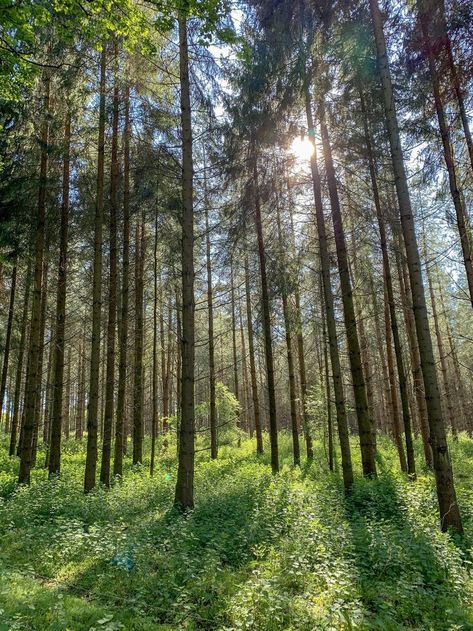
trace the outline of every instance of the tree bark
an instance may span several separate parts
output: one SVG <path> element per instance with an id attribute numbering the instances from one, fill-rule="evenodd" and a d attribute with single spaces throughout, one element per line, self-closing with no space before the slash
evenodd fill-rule
<path id="1" fill-rule="evenodd" d="M 269 409 L 269 426 L 271 454 L 271 466 L 274 473 L 279 472 L 278 437 L 278 431 L 276 413 L 276 405 L 274 373 L 273 347 L 271 325 L 270 304 L 267 275 L 266 266 L 266 257 L 260 203 L 260 197 L 258 181 L 257 155 L 254 140 L 252 140 L 251 155 L 252 166 L 253 186 L 254 217 L 256 230 L 258 248 L 259 266 L 261 285 L 261 294 L 263 318 L 264 344 L 265 349 L 266 369 Z"/>
<path id="2" fill-rule="evenodd" d="M 319 103 L 320 125 L 326 174 L 331 206 L 341 290 L 349 357 L 359 434 L 363 471 L 364 475 L 371 476 L 376 476 L 375 448 L 373 437 L 372 420 L 369 415 L 366 387 L 363 373 L 360 348 L 354 306 L 352 289 L 350 280 L 346 244 L 331 149 L 325 118 L 325 106 L 322 98 Z"/>
<path id="3" fill-rule="evenodd" d="M 106 51 L 105 44 L 101 54 L 100 68 L 98 150 L 97 177 L 94 230 L 94 244 L 92 314 L 91 357 L 90 363 L 89 392 L 87 415 L 87 442 L 86 463 L 84 481 L 84 490 L 86 493 L 95 488 L 98 447 L 97 443 L 98 431 L 99 378 L 101 347 L 100 343 L 102 298 L 102 264 L 104 197 L 104 175 L 106 80 Z"/>
<path id="4" fill-rule="evenodd" d="M 195 338 L 194 323 L 195 309 L 194 286 L 194 251 L 193 190 L 193 151 L 192 128 L 187 30 L 187 18 L 181 11 L 178 18 L 179 36 L 180 102 L 182 134 L 182 242 L 181 246 L 182 268 L 182 295 L 181 376 L 181 409 L 179 435 L 178 470 L 174 502 L 175 507 L 183 511 L 194 508 L 194 492 L 195 420 L 194 397 L 195 367 Z"/>
<path id="5" fill-rule="evenodd" d="M 61 459 L 61 451 L 63 400 L 65 335 L 66 311 L 68 243 L 69 210 L 70 172 L 71 126 L 71 110 L 67 110 L 64 131 L 64 145 L 61 216 L 60 223 L 60 238 L 57 289 L 56 294 L 56 315 L 54 349 L 52 389 L 52 403 L 48 468 L 49 476 L 60 473 Z"/>
<path id="6" fill-rule="evenodd" d="M 335 318 L 334 305 L 330 274 L 330 262 L 321 192 L 320 178 L 317 160 L 315 137 L 315 132 L 309 86 L 306 82 L 304 89 L 305 106 L 309 138 L 313 147 L 313 152 L 311 158 L 311 171 L 316 217 L 320 261 L 323 286 L 325 313 L 329 343 L 337 419 L 337 426 L 341 451 L 342 469 L 345 492 L 350 492 L 353 482 L 353 472 L 346 410 Z"/>
<path id="7" fill-rule="evenodd" d="M 252 310 L 251 300 L 249 270 L 248 256 L 245 256 L 245 286 L 246 300 L 247 322 L 248 344 L 249 349 L 250 371 L 253 407 L 254 423 L 256 439 L 256 448 L 257 454 L 263 454 L 263 443 L 259 403 L 258 388 L 255 357 L 254 338 Z"/>
<path id="8" fill-rule="evenodd" d="M 377 53 L 378 65 L 382 85 L 386 120 L 401 221 L 402 230 L 406 251 L 415 320 L 427 406 L 436 480 L 437 493 L 442 531 L 446 531 L 451 527 L 459 533 L 463 531 L 456 495 L 443 418 L 432 343 L 428 319 L 420 258 L 402 151 L 398 124 L 381 14 L 377 0 L 370 0 L 370 7 Z"/>
<path id="9" fill-rule="evenodd" d="M 100 473 L 100 482 L 108 487 L 110 483 L 110 470 L 112 443 L 112 431 L 114 414 L 115 392 L 116 331 L 117 311 L 117 230 L 118 197 L 119 173 L 118 146 L 119 103 L 118 64 L 118 45 L 115 40 L 114 47 L 114 80 L 112 126 L 110 189 L 109 229 L 109 281 L 106 370 L 105 403 L 101 466 Z"/>
<path id="10" fill-rule="evenodd" d="M 41 334 L 41 315 L 44 253 L 45 247 L 45 219 L 48 165 L 50 87 L 51 81 L 48 69 L 44 70 L 43 83 L 44 92 L 43 103 L 43 119 L 41 127 L 41 146 L 40 171 L 36 225 L 34 280 L 30 328 L 30 338 L 28 355 L 27 378 L 25 386 L 24 419 L 20 455 L 19 483 L 30 484 L 30 474 L 33 463 L 33 441 L 35 425 L 35 410 L 36 398 L 40 376 L 38 372 L 39 368 L 39 357 L 42 345 Z"/>
<path id="11" fill-rule="evenodd" d="M 5 349 L 3 359 L 0 388 L 0 416 L 2 415 L 6 389 L 8 371 L 11 342 L 11 338 L 13 323 L 15 299 L 17 272 L 17 263 L 16 259 L 13 268 L 11 278 L 10 297 L 6 332 L 5 343 Z"/>

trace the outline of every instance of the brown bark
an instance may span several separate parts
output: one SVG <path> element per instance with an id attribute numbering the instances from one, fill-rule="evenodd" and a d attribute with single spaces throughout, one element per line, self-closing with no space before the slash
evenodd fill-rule
<path id="1" fill-rule="evenodd" d="M 193 509 L 194 503 L 193 493 L 194 489 L 195 421 L 194 396 L 195 368 L 195 338 L 194 323 L 195 309 L 194 286 L 194 251 L 193 190 L 193 148 L 187 31 L 187 19 L 181 11 L 178 18 L 179 35 L 180 108 L 181 112 L 182 142 L 182 215 L 181 219 L 182 231 L 181 257 L 182 269 L 182 294 L 181 379 L 180 406 L 181 410 L 179 434 L 178 470 L 174 502 L 175 507 L 181 510 Z"/>
<path id="2" fill-rule="evenodd" d="M 119 348 L 118 385 L 115 432 L 114 460 L 113 471 L 113 476 L 123 476 L 123 456 L 126 451 L 126 394 L 127 370 L 128 322 L 129 288 L 129 273 L 130 223 L 129 197 L 130 191 L 130 137 L 131 133 L 130 112 L 130 89 L 127 82 L 124 91 L 124 119 L 123 158 L 124 162 L 123 181 L 123 222 L 122 267 L 121 310 L 119 333 Z"/>
<path id="3" fill-rule="evenodd" d="M 92 323 L 90 372 L 89 377 L 89 393 L 87 413 L 87 442 L 86 463 L 84 481 L 84 491 L 88 492 L 95 487 L 98 447 L 97 443 L 98 425 L 99 379 L 101 349 L 100 344 L 102 300 L 102 257 L 103 235 L 104 193 L 104 164 L 105 142 L 106 66 L 106 50 L 105 44 L 101 54 L 100 69 L 98 151 L 96 196 L 94 228 L 93 294 L 92 299 Z"/>
<path id="4" fill-rule="evenodd" d="M 330 274 L 330 262 L 321 192 L 321 186 L 317 158 L 315 138 L 315 128 L 313 118 L 309 87 L 306 83 L 304 90 L 306 116 L 307 120 L 309 138 L 313 146 L 313 153 L 311 157 L 311 170 L 318 239 L 320 261 L 323 286 L 325 314 L 328 335 L 337 420 L 337 425 L 340 445 L 344 486 L 346 492 L 350 491 L 353 484 L 353 472 L 346 410 L 335 318 L 333 297 Z"/>
<path id="5" fill-rule="evenodd" d="M 256 369 L 253 324 L 251 298 L 250 287 L 249 270 L 248 257 L 245 255 L 245 284 L 246 300 L 247 322 L 248 344 L 249 349 L 250 371 L 251 384 L 253 407 L 254 423 L 256 438 L 256 450 L 258 454 L 263 454 L 263 444 L 261 423 L 259 405 L 258 387 Z"/>
<path id="6" fill-rule="evenodd" d="M 441 525 L 443 532 L 451 527 L 458 532 L 462 532 L 462 524 L 456 496 L 443 418 L 432 343 L 428 319 L 420 258 L 401 145 L 398 123 L 381 14 L 377 0 L 370 0 L 370 6 L 385 108 L 385 113 L 402 228 L 410 280 L 412 299 L 427 406 L 430 431 L 430 439 L 432 447 Z"/>
<path id="7" fill-rule="evenodd" d="M 254 218 L 256 230 L 261 288 L 261 296 L 263 320 L 263 326 L 267 384 L 269 408 L 269 426 L 271 457 L 271 466 L 274 473 L 279 470 L 278 435 L 274 374 L 273 345 L 272 338 L 270 308 L 270 302 L 266 266 L 266 257 L 261 212 L 256 148 L 253 139 L 251 151 L 253 187 Z"/>
<path id="8" fill-rule="evenodd" d="M 319 103 L 320 125 L 326 174 L 331 206 L 338 266 L 342 296 L 344 318 L 347 340 L 350 366 L 358 425 L 363 471 L 364 475 L 371 476 L 376 476 L 375 447 L 373 439 L 372 420 L 369 415 L 365 381 L 363 373 L 359 341 L 352 290 L 350 279 L 346 243 L 331 149 L 325 117 L 325 106 L 322 98 Z"/>
<path id="9" fill-rule="evenodd" d="M 20 452 L 20 458 L 19 483 L 30 484 L 30 474 L 33 463 L 33 443 L 35 424 L 35 406 L 39 380 L 39 357 L 42 345 L 41 334 L 41 315 L 44 253 L 45 247 L 45 218 L 48 166 L 49 117 L 50 87 L 51 80 L 48 70 L 44 70 L 43 83 L 44 94 L 43 99 L 43 120 L 41 126 L 41 146 L 40 169 L 36 223 L 34 278 L 30 328 L 30 338 L 28 355 L 27 376 L 25 387 L 24 419 Z"/>

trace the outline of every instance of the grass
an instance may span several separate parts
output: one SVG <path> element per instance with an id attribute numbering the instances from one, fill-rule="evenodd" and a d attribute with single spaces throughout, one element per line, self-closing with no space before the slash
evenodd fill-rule
<path id="1" fill-rule="evenodd" d="M 291 466 L 290 437 L 280 435 L 282 473 L 272 476 L 267 455 L 257 459 L 252 442 L 244 440 L 240 448 L 223 447 L 218 460 L 210 463 L 205 451 L 198 452 L 195 511 L 186 518 L 171 512 L 176 466 L 173 444 L 159 459 L 153 480 L 145 468 L 127 468 L 123 481 L 116 481 L 110 490 L 100 489 L 85 497 L 82 492 L 84 445 L 66 443 L 61 479 L 49 482 L 43 469 L 36 468 L 30 488 L 16 488 L 17 462 L 8 457 L 5 443 L 0 447 L 0 630 L 160 630 L 203 629 L 277 631 L 353 629 L 395 631 L 404 629 L 435 630 L 473 629 L 473 586 L 470 554 L 473 531 L 473 441 L 463 436 L 451 448 L 465 528 L 464 538 L 439 532 L 433 477 L 423 469 L 414 484 L 399 473 L 394 446 L 387 440 L 379 439 L 379 479 L 366 481 L 358 475 L 352 497 L 345 499 L 339 474 L 328 472 L 323 447 L 317 442 L 314 463 L 296 470 Z M 356 439 L 352 439 L 356 467 L 360 471 Z M 422 455 L 417 444 L 418 463 Z"/>

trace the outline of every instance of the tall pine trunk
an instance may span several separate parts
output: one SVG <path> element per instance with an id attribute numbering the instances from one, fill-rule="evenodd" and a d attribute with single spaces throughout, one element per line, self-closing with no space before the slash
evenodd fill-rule
<path id="1" fill-rule="evenodd" d="M 61 459 L 62 419 L 63 407 L 64 361 L 66 311 L 67 273 L 67 261 L 69 214 L 70 162 L 71 134 L 71 111 L 67 110 L 64 132 L 64 147 L 60 235 L 58 273 L 56 299 L 56 315 L 53 365 L 52 392 L 52 403 L 49 454 L 48 468 L 49 476 L 60 473 Z"/>
<path id="2" fill-rule="evenodd" d="M 87 442 L 86 463 L 84 481 L 84 491 L 88 492 L 95 487 L 98 447 L 98 425 L 99 381 L 101 346 L 100 342 L 101 328 L 102 293 L 102 264 L 104 197 L 105 118 L 106 84 L 106 50 L 105 43 L 101 54 L 100 71 L 98 151 L 96 196 L 94 228 L 93 292 L 92 297 L 92 323 L 90 371 L 89 378 L 89 394 L 87 412 Z"/>
<path id="3" fill-rule="evenodd" d="M 253 191 L 254 217 L 257 239 L 261 288 L 261 294 L 263 321 L 263 327 L 266 369 L 269 409 L 269 425 L 272 471 L 276 473 L 279 469 L 278 438 L 278 432 L 276 412 L 276 405 L 274 371 L 273 346 L 271 324 L 270 303 L 266 265 L 266 258 L 261 211 L 256 148 L 254 140 L 252 140 L 251 154 Z"/>
<path id="4" fill-rule="evenodd" d="M 309 86 L 306 82 L 304 89 L 304 94 L 306 114 L 309 138 L 313 147 L 313 152 L 311 156 L 311 171 L 318 238 L 319 253 L 323 285 L 324 303 L 331 362 L 337 420 L 337 424 L 341 453 L 343 478 L 345 491 L 349 492 L 353 484 L 353 472 L 345 401 L 336 326 L 333 295 L 332 291 L 330 273 L 330 259 L 327 240 L 323 205 L 322 201 L 320 177 L 317 160 L 315 137 L 315 128 L 313 118 Z"/>
<path id="5" fill-rule="evenodd" d="M 193 188 L 193 151 L 192 128 L 187 30 L 187 18 L 181 11 L 178 18 L 179 30 L 179 54 L 180 98 L 182 137 L 182 214 L 181 218 L 182 232 L 181 254 L 182 276 L 182 310 L 181 355 L 180 423 L 179 432 L 178 467 L 174 504 L 180 510 L 192 509 L 194 504 L 195 410 L 194 406 L 195 358 L 195 342 L 194 253 Z"/>
<path id="6" fill-rule="evenodd" d="M 349 269 L 345 237 L 332 154 L 325 117 L 325 106 L 322 98 L 319 104 L 320 126 L 326 174 L 332 213 L 337 258 L 340 281 L 345 326 L 347 339 L 349 360 L 352 379 L 358 425 L 363 471 L 364 475 L 371 476 L 376 476 L 375 446 L 373 438 L 372 419 L 370 419 L 365 382 L 363 372 L 360 348 Z"/>
<path id="7" fill-rule="evenodd" d="M 50 86 L 51 81 L 48 69 L 44 70 L 43 85 L 44 92 L 43 101 L 43 120 L 41 126 L 41 145 L 40 170 L 35 238 L 35 257 L 33 281 L 33 293 L 31 313 L 30 334 L 27 368 L 27 380 L 25 386 L 24 419 L 20 451 L 20 458 L 19 483 L 30 484 L 30 474 L 33 463 L 33 445 L 35 421 L 36 396 L 40 379 L 39 370 L 39 358 L 42 344 L 41 335 L 41 315 L 42 299 L 43 267 L 45 244 L 45 219 L 47 184 L 48 166 L 49 118 Z"/>
<path id="8" fill-rule="evenodd" d="M 443 532 L 451 527 L 458 532 L 463 532 L 461 518 L 457 502 L 441 406 L 432 341 L 429 327 L 420 257 L 417 242 L 415 227 L 401 145 L 401 141 L 394 98 L 381 14 L 377 0 L 370 0 L 370 6 L 385 108 L 385 114 L 397 195 L 411 287 L 412 299 L 427 406 L 430 431 L 430 439 L 432 447 L 441 525 Z"/>
<path id="9" fill-rule="evenodd" d="M 112 126 L 111 162 L 110 183 L 109 234 L 109 279 L 106 368 L 105 402 L 101 468 L 100 473 L 100 482 L 106 486 L 110 486 L 110 470 L 115 394 L 116 327 L 117 315 L 117 227 L 119 171 L 118 148 L 119 100 L 118 71 L 118 46 L 115 41 L 114 48 L 114 80 Z"/>

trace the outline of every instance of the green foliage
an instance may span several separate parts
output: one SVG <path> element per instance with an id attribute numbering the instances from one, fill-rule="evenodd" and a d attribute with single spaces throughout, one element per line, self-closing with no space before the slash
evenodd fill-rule
<path id="1" fill-rule="evenodd" d="M 217 436 L 219 446 L 226 445 L 231 445 L 235 446 L 240 435 L 240 431 L 237 425 L 240 411 L 240 405 L 236 397 L 225 384 L 217 381 L 216 388 L 217 426 L 218 430 Z M 206 401 L 196 406 L 196 421 L 206 425 L 205 437 L 203 439 L 205 446 L 210 449 L 210 431 L 208 427 L 208 420 L 210 413 L 210 402 Z"/>
<path id="2" fill-rule="evenodd" d="M 146 466 L 132 468 L 128 461 L 123 479 L 108 490 L 100 488 L 86 496 L 81 492 L 85 445 L 66 442 L 62 477 L 49 483 L 39 457 L 31 488 L 15 488 L 16 462 L 8 458 L 5 443 L 0 452 L 0 629 L 107 630 L 253 629 L 259 631 L 334 629 L 391 630 L 448 630 L 473 628 L 473 588 L 470 557 L 473 509 L 473 494 L 469 483 L 473 469 L 473 442 L 462 436 L 452 449 L 466 531 L 466 538 L 460 542 L 438 530 L 435 492 L 431 475 L 422 471 L 416 484 L 398 473 L 396 450 L 387 439 L 380 438 L 380 478 L 376 481 L 358 478 L 351 498 L 345 499 L 340 476 L 325 469 L 322 443 L 315 442 L 315 457 L 311 467 L 292 468 L 290 436 L 281 435 L 282 474 L 272 476 L 268 456 L 256 457 L 252 441 L 244 440 L 240 448 L 222 446 L 218 460 L 209 462 L 207 451 L 199 450 L 196 474 L 196 508 L 187 518 L 171 511 L 176 467 L 174 433 L 168 433 L 169 448 L 159 453 L 154 478 L 150 478 Z M 361 467 L 354 447 L 355 465 Z"/>

